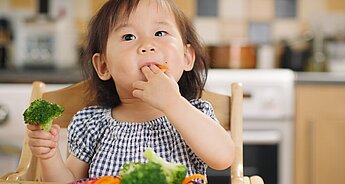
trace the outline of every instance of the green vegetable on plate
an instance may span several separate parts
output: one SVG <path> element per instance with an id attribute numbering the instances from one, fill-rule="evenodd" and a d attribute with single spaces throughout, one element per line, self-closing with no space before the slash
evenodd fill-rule
<path id="1" fill-rule="evenodd" d="M 121 184 L 150 184 L 154 183 L 165 184 L 181 184 L 185 177 L 187 173 L 187 167 L 182 164 L 178 163 L 171 163 L 166 161 L 157 155 L 151 148 L 147 148 L 144 153 L 144 157 L 149 161 L 146 163 L 137 163 L 131 162 L 126 164 L 121 168 L 120 172 L 121 180 Z"/>

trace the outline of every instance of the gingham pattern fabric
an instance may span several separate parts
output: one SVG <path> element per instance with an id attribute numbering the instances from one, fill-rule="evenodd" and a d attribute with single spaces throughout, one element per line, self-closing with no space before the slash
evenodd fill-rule
<path id="1" fill-rule="evenodd" d="M 147 161 L 143 157 L 143 153 L 146 148 L 150 147 L 162 158 L 170 162 L 178 162 L 187 166 L 189 175 L 198 173 L 206 175 L 206 171 L 207 165 L 194 154 L 174 127 L 170 124 L 168 119 L 164 116 L 153 120 L 142 123 L 124 122 L 120 122 L 112 118 L 110 108 L 105 109 L 98 106 L 91 106 L 83 109 L 76 114 L 68 128 L 68 141 L 70 153 L 81 160 L 90 164 L 89 173 L 89 178 L 95 178 L 107 175 L 118 175 L 120 169 L 125 163 L 132 162 L 143 162 Z M 192 99 L 190 103 L 212 118 L 216 120 L 212 106 L 207 102 L 200 99 Z M 207 130 L 204 131 L 206 136 Z"/>

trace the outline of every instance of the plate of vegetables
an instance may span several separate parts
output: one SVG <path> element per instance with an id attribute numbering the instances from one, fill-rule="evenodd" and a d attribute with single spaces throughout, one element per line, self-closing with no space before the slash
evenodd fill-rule
<path id="1" fill-rule="evenodd" d="M 149 161 L 145 163 L 139 163 L 131 162 L 126 164 L 120 169 L 119 176 L 105 176 L 98 178 L 80 181 L 73 182 L 69 184 L 151 184 L 155 183 L 160 184 L 195 184 L 199 183 L 203 180 L 207 184 L 207 180 L 205 176 L 201 174 L 195 174 L 187 177 L 187 168 L 183 164 L 177 163 L 171 163 L 166 161 L 157 155 L 155 153 L 151 148 L 147 148 L 144 153 L 144 157 Z"/>

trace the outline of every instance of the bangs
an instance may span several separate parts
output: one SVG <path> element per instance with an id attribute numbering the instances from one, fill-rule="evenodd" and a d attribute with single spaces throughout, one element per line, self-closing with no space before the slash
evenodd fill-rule
<path id="1" fill-rule="evenodd" d="M 119 13 L 112 13 L 110 14 L 109 23 L 109 31 L 112 31 L 117 25 L 126 24 L 131 14 L 137 7 L 140 1 L 141 0 L 118 0 L 119 2 L 116 7 L 112 8 L 113 11 Z M 159 8 L 163 8 L 167 9 L 172 12 L 171 9 L 171 5 L 168 1 L 164 0 L 148 0 L 151 2 L 156 2 L 157 4 L 157 11 Z"/>
<path id="2" fill-rule="evenodd" d="M 128 21 L 129 17 L 131 14 L 137 7 L 140 1 L 141 0 L 118 0 L 118 3 L 114 3 L 116 6 L 112 8 L 111 9 L 109 20 L 109 31 L 113 30 L 115 27 L 115 26 L 126 23 Z"/>

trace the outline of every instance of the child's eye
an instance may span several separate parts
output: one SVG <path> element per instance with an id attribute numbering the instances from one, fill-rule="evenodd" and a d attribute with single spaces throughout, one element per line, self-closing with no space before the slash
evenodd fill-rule
<path id="1" fill-rule="evenodd" d="M 157 31 L 155 34 L 155 36 L 161 37 L 166 35 L 168 33 L 165 31 Z"/>
<path id="2" fill-rule="evenodd" d="M 126 34 L 122 36 L 122 40 L 127 41 L 133 40 L 136 39 L 136 36 L 132 34 Z"/>

